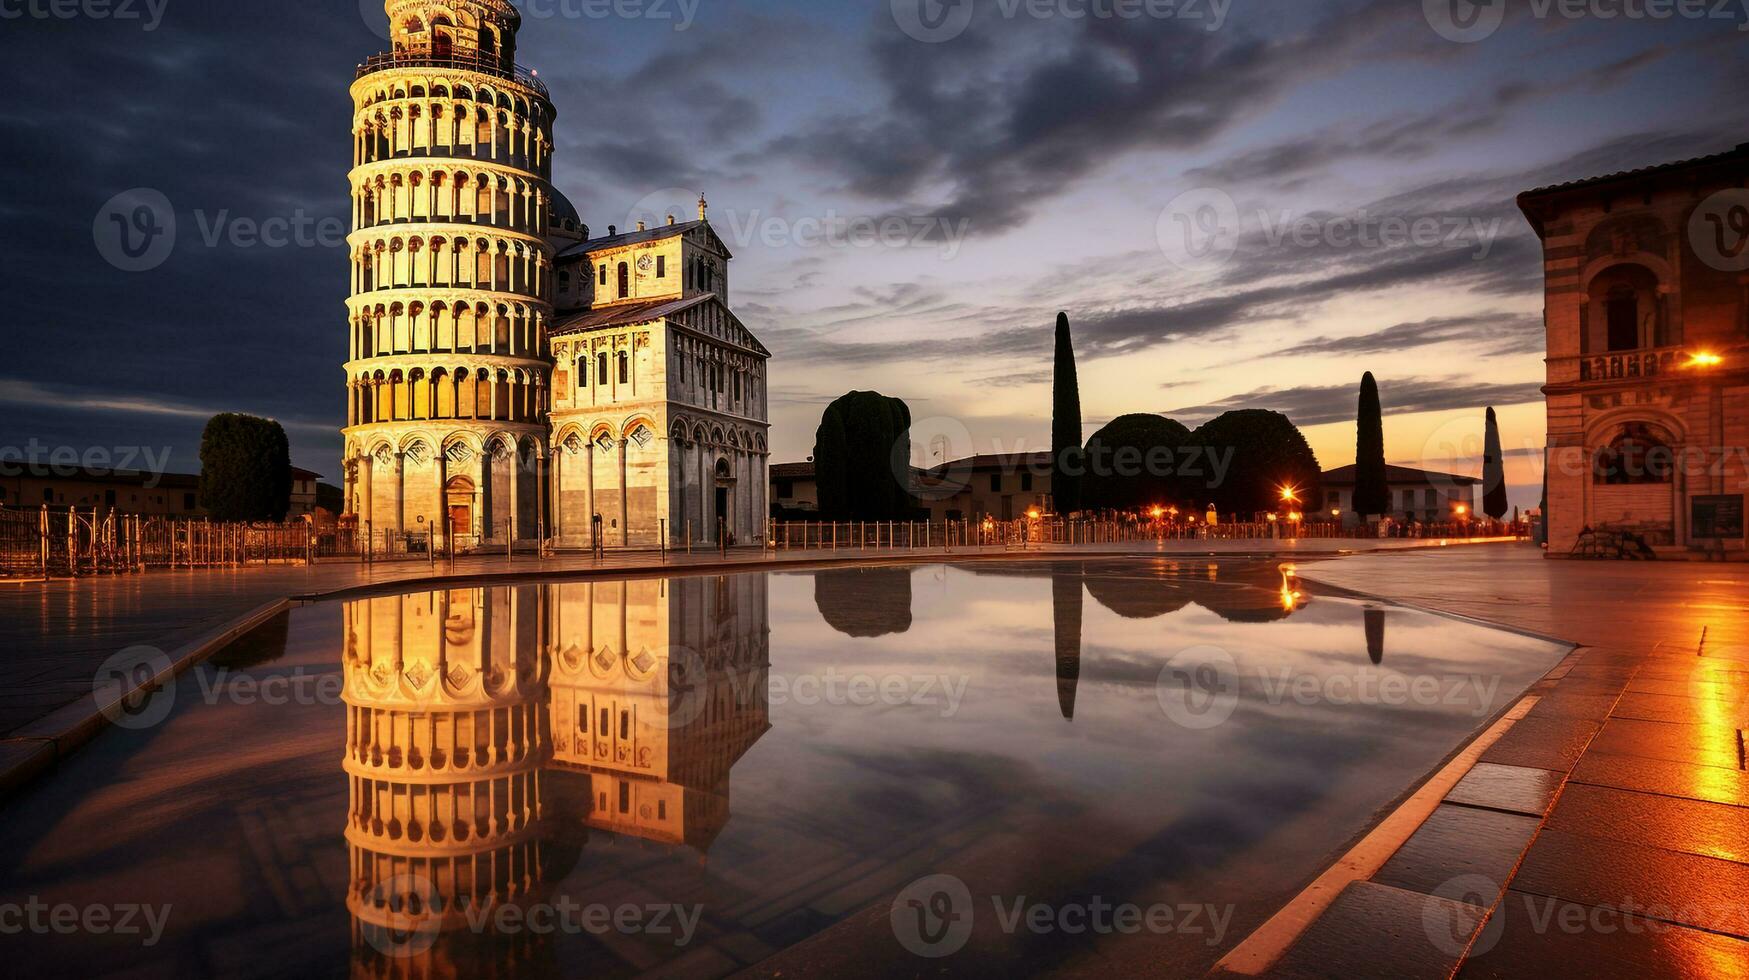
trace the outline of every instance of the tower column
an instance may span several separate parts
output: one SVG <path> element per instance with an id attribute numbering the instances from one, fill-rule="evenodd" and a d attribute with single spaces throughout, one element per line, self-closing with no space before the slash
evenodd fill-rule
<path id="1" fill-rule="evenodd" d="M 628 440 L 622 437 L 618 442 L 618 456 L 620 491 L 620 516 L 621 546 L 629 545 L 629 523 Z"/>

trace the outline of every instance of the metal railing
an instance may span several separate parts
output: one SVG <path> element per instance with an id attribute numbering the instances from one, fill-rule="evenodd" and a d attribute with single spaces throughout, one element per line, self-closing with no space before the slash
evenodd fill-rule
<path id="1" fill-rule="evenodd" d="M 1210 525 L 1146 520 L 1045 519 L 852 522 L 769 522 L 765 546 L 772 551 L 811 550 L 851 550 L 1023 548 L 1030 545 L 1095 545 L 1189 541 L 1415 538 L 1461 539 L 1529 535 L 1528 524 L 1506 524 L 1484 520 L 1431 523 L 1390 522 L 1343 525 L 1333 523 L 1239 522 Z"/>
<path id="2" fill-rule="evenodd" d="M 355 78 L 361 78 L 369 74 L 395 68 L 413 67 L 473 71 L 511 80 L 534 90 L 544 98 L 550 99 L 550 93 L 535 71 L 518 65 L 508 67 L 501 59 L 476 53 L 453 52 L 447 53 L 423 52 L 388 52 L 371 56 L 358 66 Z"/>
<path id="3" fill-rule="evenodd" d="M 316 537 L 309 522 L 300 520 L 284 523 L 232 523 L 135 515 L 104 508 L 53 510 L 46 507 L 34 510 L 0 507 L 0 576 L 14 578 L 40 578 L 134 573 L 156 568 L 234 567 L 254 564 L 310 562 L 316 555 Z"/>

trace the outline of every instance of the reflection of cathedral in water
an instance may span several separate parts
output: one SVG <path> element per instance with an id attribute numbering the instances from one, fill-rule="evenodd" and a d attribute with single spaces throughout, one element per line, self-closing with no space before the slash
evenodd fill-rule
<path id="1" fill-rule="evenodd" d="M 547 902 L 549 889 L 570 872 L 591 829 L 705 850 L 729 819 L 729 769 L 767 729 L 768 603 L 762 576 L 738 576 L 468 589 L 359 600 L 345 604 L 346 769 L 351 797 L 346 832 L 351 861 L 349 896 L 357 970 L 368 975 L 425 976 L 512 972 L 544 961 L 551 947 L 539 937 L 476 935 L 469 930 L 502 906 Z"/>

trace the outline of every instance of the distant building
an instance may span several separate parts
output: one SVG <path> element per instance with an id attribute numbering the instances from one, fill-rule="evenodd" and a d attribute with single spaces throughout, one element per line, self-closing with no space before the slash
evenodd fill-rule
<path id="1" fill-rule="evenodd" d="M 1387 464 L 1386 475 L 1390 504 L 1387 516 L 1398 520 L 1434 523 L 1476 516 L 1475 488 L 1482 482 L 1477 478 Z M 1339 518 L 1344 525 L 1355 525 L 1360 520 L 1353 507 L 1356 466 L 1352 464 L 1324 472 L 1320 478 L 1324 496 L 1322 516 Z"/>
<path id="2" fill-rule="evenodd" d="M 318 486 L 321 479 L 321 474 L 293 466 L 289 509 L 286 516 L 289 521 L 308 515 L 313 516 L 318 506 Z"/>
<path id="3" fill-rule="evenodd" d="M 774 464 L 769 468 L 771 487 L 769 498 L 775 508 L 785 512 L 815 513 L 819 508 L 818 486 L 815 475 L 815 463 L 810 462 Z"/>
<path id="4" fill-rule="evenodd" d="M 1051 509 L 1051 452 L 976 455 L 914 472 L 913 487 L 920 505 L 928 510 L 930 521 L 975 519 L 987 516 L 1003 522 L 1023 517 L 1033 508 L 1045 513 Z"/>
<path id="5" fill-rule="evenodd" d="M 1522 193 L 1517 202 L 1543 243 L 1547 347 L 1548 527 L 1550 556 L 1568 555 L 1586 528 L 1637 534 L 1655 549 L 1744 551 L 1743 503 L 1749 480 L 1749 230 L 1749 143 L 1717 155 L 1567 183 Z"/>
<path id="6" fill-rule="evenodd" d="M 0 474 L 0 505 L 12 508 L 89 509 L 115 510 L 129 514 L 182 518 L 205 517 L 205 510 L 198 505 L 198 476 L 190 474 L 157 473 L 15 463 Z"/>

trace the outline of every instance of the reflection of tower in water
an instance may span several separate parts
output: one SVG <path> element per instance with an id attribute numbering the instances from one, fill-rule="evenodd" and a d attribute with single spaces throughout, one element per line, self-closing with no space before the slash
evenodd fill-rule
<path id="1" fill-rule="evenodd" d="M 352 864 L 347 903 L 353 920 L 355 973 L 373 976 L 490 975 L 536 969 L 554 952 L 550 941 L 527 931 L 498 936 L 492 926 L 499 908 L 552 901 L 551 890 L 574 866 L 590 828 L 705 849 L 729 820 L 729 769 L 767 729 L 768 613 L 766 585 L 758 575 L 464 590 L 359 600 L 345 604 L 346 762 L 351 797 L 346 832 Z"/>
<path id="2" fill-rule="evenodd" d="M 346 830 L 351 866 L 347 904 L 353 918 L 355 963 L 364 975 L 437 975 L 479 966 L 453 938 L 500 906 L 536 900 L 549 863 L 567 848 L 549 840 L 542 817 L 542 768 L 550 755 L 540 589 L 528 587 L 393 596 L 345 604 L 344 702 L 348 708 L 345 759 L 351 797 Z"/>

